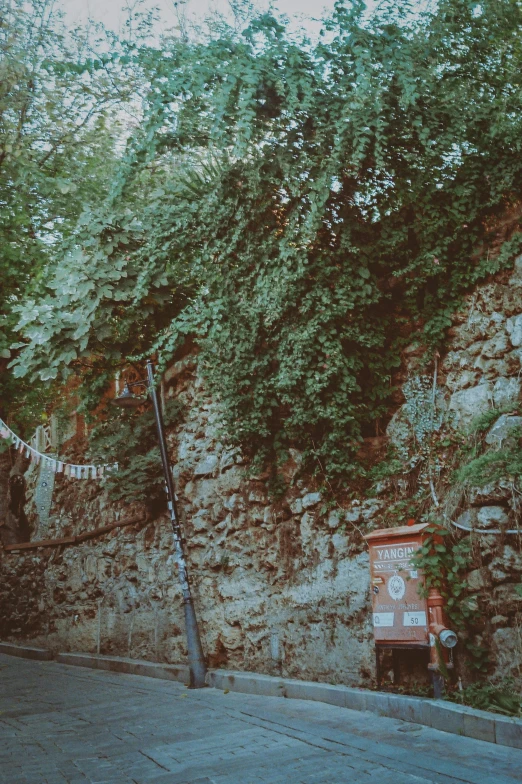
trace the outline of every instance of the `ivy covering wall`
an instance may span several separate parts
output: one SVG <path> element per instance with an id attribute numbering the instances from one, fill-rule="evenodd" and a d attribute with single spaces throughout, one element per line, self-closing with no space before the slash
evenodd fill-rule
<path id="1" fill-rule="evenodd" d="M 147 76 L 142 121 L 128 144 L 103 205 L 86 208 L 66 249 L 51 262 L 34 298 L 21 306 L 15 374 L 51 382 L 76 371 L 93 379 L 88 404 L 94 406 L 113 369 L 155 353 L 166 363 L 190 335 L 199 345 L 199 364 L 220 407 L 228 437 L 254 458 L 276 462 L 291 443 L 303 449 L 311 464 L 333 478 L 351 478 L 361 470 L 355 456 L 361 436 L 374 434 L 389 410 L 393 374 L 405 343 L 417 339 L 430 351 L 441 341 L 463 291 L 512 260 L 522 244 L 517 228 L 499 252 L 491 253 L 493 230 L 522 196 L 522 4 L 517 0 L 442 0 L 429 11 L 419 11 L 417 4 L 390 2 L 370 17 L 358 1 L 338 3 L 315 44 L 288 30 L 282 20 L 268 14 L 237 16 L 233 25 L 218 21 L 204 34 L 163 41 L 162 47 L 135 47 L 128 62 Z"/>

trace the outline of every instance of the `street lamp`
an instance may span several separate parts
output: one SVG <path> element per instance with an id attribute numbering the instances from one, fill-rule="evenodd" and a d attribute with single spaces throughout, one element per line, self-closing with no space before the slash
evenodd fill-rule
<path id="1" fill-rule="evenodd" d="M 190 687 L 195 688 L 204 688 L 207 670 L 200 637 L 187 569 L 182 534 L 177 507 L 175 489 L 167 449 L 163 419 L 154 380 L 154 366 L 151 360 L 147 360 L 147 367 L 148 380 L 126 383 L 122 394 L 113 401 L 117 405 L 124 408 L 134 408 L 139 406 L 143 403 L 143 399 L 132 395 L 131 388 L 141 386 L 147 389 L 152 401 L 156 422 L 158 437 L 174 540 L 175 557 L 178 567 L 178 574 L 183 597 L 190 676 Z"/>

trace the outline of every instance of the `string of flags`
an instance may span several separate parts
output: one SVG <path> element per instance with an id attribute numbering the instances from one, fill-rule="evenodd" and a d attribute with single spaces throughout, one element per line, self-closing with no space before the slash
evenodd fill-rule
<path id="1" fill-rule="evenodd" d="M 118 470 L 118 464 L 88 465 L 80 465 L 67 463 L 40 452 L 17 436 L 1 418 L 0 420 L 0 437 L 11 440 L 18 451 L 23 454 L 33 462 L 37 464 L 41 463 L 55 473 L 62 473 L 66 476 L 79 479 L 95 479 L 100 478 L 107 474 L 113 473 Z"/>

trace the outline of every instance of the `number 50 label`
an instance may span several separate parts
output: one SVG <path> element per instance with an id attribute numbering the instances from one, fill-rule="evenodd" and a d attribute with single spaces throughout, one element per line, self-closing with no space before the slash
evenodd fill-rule
<path id="1" fill-rule="evenodd" d="M 405 626 L 426 627 L 426 612 L 405 612 L 403 619 L 403 625 Z"/>

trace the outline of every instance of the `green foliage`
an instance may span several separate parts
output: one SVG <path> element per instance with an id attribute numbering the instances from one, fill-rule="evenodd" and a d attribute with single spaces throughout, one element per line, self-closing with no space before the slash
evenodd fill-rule
<path id="1" fill-rule="evenodd" d="M 487 411 L 474 418 L 471 423 L 469 430 L 470 434 L 484 434 L 497 420 L 503 411 L 495 408 L 492 408 Z"/>
<path id="2" fill-rule="evenodd" d="M 433 525 L 425 530 L 426 536 L 422 546 L 415 554 L 412 560 L 416 567 L 424 572 L 426 596 L 430 587 L 438 588 L 445 601 L 445 609 L 452 627 L 457 632 L 464 632 L 461 639 L 468 653 L 470 666 L 477 671 L 482 673 L 487 671 L 489 659 L 487 650 L 475 642 L 470 631 L 476 623 L 479 615 L 477 597 L 469 591 L 466 575 L 471 563 L 471 543 L 469 537 L 457 538 L 457 535 L 438 525 Z M 440 654 L 438 660 L 443 661 Z"/>
<path id="3" fill-rule="evenodd" d="M 452 701 L 478 709 L 487 710 L 509 716 L 522 716 L 522 696 L 513 691 L 514 684 L 509 682 L 502 688 L 489 683 L 480 683 L 472 684 L 466 687 L 461 691 L 452 691 L 446 697 Z"/>
<path id="4" fill-rule="evenodd" d="M 304 451 L 310 466 L 323 466 L 327 476 L 346 479 L 360 472 L 355 456 L 361 437 L 374 432 L 390 401 L 392 373 L 400 363 L 400 351 L 414 326 L 419 341 L 432 346 L 441 340 L 464 290 L 510 263 L 522 246 L 522 234 L 517 230 L 498 255 L 490 254 L 495 224 L 522 196 L 521 118 L 522 114 L 522 6 L 515 0 L 440 0 L 433 10 L 408 14 L 409 3 L 386 2 L 368 19 L 363 4 L 338 2 L 316 46 L 287 33 L 284 23 L 267 12 L 237 26 L 219 22 L 203 37 L 165 40 L 161 48 L 137 47 L 128 58 L 147 75 L 149 87 L 142 122 L 129 142 L 104 204 L 85 210 L 63 256 L 54 265 L 37 296 L 22 305 L 19 325 L 24 341 L 14 365 L 16 375 L 51 380 L 86 360 L 113 365 L 156 351 L 165 363 L 189 334 L 197 340 L 200 364 L 212 393 L 221 404 L 223 423 L 231 440 L 252 457 L 277 461 L 291 443 Z"/>
<path id="5" fill-rule="evenodd" d="M 367 472 L 367 476 L 370 481 L 375 484 L 390 477 L 395 476 L 403 470 L 403 462 L 395 456 L 391 455 L 384 460 L 378 463 Z"/>
<path id="6" fill-rule="evenodd" d="M 72 234 L 82 211 L 91 203 L 99 203 L 105 196 L 119 156 L 118 146 L 125 136 L 126 105 L 135 92 L 137 76 L 129 66 L 123 74 L 119 59 L 128 46 L 96 27 L 68 31 L 52 0 L 10 0 L 1 6 L 0 25 L 0 361 L 16 355 L 11 346 L 15 337 L 14 327 L 19 319 L 14 310 L 22 301 L 41 296 L 56 259 L 63 255 L 63 244 Z M 54 385 L 23 381 L 7 374 L 3 365 L 0 369 L 0 406 L 2 414 L 14 416 L 19 427 L 28 430 L 40 421 L 41 414 L 55 389 Z M 32 323 L 31 337 L 38 341 L 45 341 L 46 333 Z"/>
<path id="7" fill-rule="evenodd" d="M 492 408 L 484 412 L 473 419 L 468 430 L 470 434 L 480 436 L 486 433 L 502 414 L 514 413 L 517 407 L 516 402 L 496 408 Z"/>
<path id="8" fill-rule="evenodd" d="M 119 467 L 117 472 L 107 477 L 106 484 L 109 495 L 113 500 L 123 500 L 127 503 L 136 502 L 144 503 L 154 516 L 166 506 L 165 485 L 153 411 L 138 413 L 113 407 L 107 413 L 107 417 L 93 428 L 89 436 L 89 458 L 96 462 L 112 464 L 117 462 Z M 178 402 L 168 401 L 164 417 L 166 426 L 174 426 L 180 417 L 181 407 Z"/>
<path id="9" fill-rule="evenodd" d="M 473 486 L 482 487 L 488 484 L 497 482 L 502 479 L 519 479 L 522 475 L 522 457 L 519 446 L 488 452 L 475 458 L 461 468 L 456 475 L 456 480 L 462 484 L 467 483 Z"/>
<path id="10" fill-rule="evenodd" d="M 441 429 L 443 418 L 443 411 L 437 405 L 436 394 L 438 389 L 434 389 L 432 380 L 426 376 L 413 376 L 404 384 L 403 391 L 405 397 L 404 412 L 412 427 L 415 439 L 420 449 L 424 448 L 425 444 L 430 442 L 434 433 Z"/>

